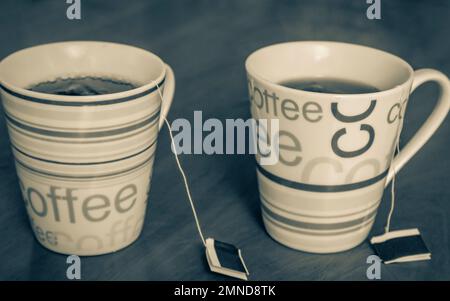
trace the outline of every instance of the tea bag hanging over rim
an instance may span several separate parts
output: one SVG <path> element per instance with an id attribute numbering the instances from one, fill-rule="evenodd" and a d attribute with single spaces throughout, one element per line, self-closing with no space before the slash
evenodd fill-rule
<path id="1" fill-rule="evenodd" d="M 208 238 L 205 240 L 193 201 L 187 179 L 177 154 L 173 136 L 170 125 L 167 119 L 164 117 L 164 122 L 168 130 L 174 155 L 179 171 L 182 176 L 186 192 L 192 211 L 195 221 L 198 233 L 202 242 L 205 247 L 207 261 L 210 267 L 211 271 L 221 274 L 245 280 L 248 280 L 249 273 L 242 256 L 240 249 L 231 244 L 219 241 L 212 238 Z M 159 85 L 155 82 L 161 101 L 163 101 L 163 97 Z"/>
<path id="2" fill-rule="evenodd" d="M 396 173 L 395 166 L 392 162 L 396 154 L 400 153 L 399 141 L 403 126 L 404 117 L 401 112 L 405 113 L 404 106 L 401 104 L 399 116 L 399 126 L 396 134 L 395 145 L 391 157 L 391 162 L 393 171 L 393 175 L 391 185 L 391 204 L 386 223 L 385 229 L 385 233 L 381 235 L 372 237 L 370 242 L 378 256 L 380 257 L 385 264 L 415 261 L 426 260 L 431 260 L 431 254 L 422 238 L 418 228 L 392 231 L 390 229 L 391 221 L 395 206 L 395 193 Z M 401 99 L 405 99 L 403 95 Z M 405 100 L 402 104 L 406 104 Z"/>

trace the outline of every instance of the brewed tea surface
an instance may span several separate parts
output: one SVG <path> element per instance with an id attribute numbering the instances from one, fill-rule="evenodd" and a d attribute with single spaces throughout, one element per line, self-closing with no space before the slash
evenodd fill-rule
<path id="1" fill-rule="evenodd" d="M 281 82 L 279 84 L 283 86 L 291 88 L 305 91 L 322 93 L 339 94 L 354 94 L 371 93 L 381 91 L 375 87 L 363 82 L 332 78 L 314 78 L 306 79 L 294 79 Z"/>
<path id="2" fill-rule="evenodd" d="M 127 82 L 109 78 L 86 76 L 87 77 L 65 78 L 59 78 L 53 81 L 42 82 L 29 88 L 32 91 L 50 94 L 72 96 L 86 96 L 110 94 L 127 91 L 136 88 L 137 85 Z"/>

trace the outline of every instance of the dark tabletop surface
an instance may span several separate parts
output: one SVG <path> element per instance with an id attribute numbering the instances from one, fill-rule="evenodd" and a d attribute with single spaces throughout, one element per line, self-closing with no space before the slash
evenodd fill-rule
<path id="1" fill-rule="evenodd" d="M 382 20 L 367 20 L 365 0 L 277 1 L 255 0 L 116 1 L 82 0 L 82 21 L 69 21 L 66 17 L 67 1 L 43 0 L 2 0 L 0 6 L 0 58 L 22 48 L 44 43 L 67 40 L 104 40 L 132 44 L 155 52 L 174 68 L 177 81 L 176 95 L 169 117 L 193 119 L 193 110 L 203 110 L 203 118 L 250 118 L 243 61 L 249 53 L 265 45 L 292 40 L 331 40 L 357 43 L 382 49 L 403 57 L 415 68 L 437 68 L 450 76 L 450 0 L 417 1 L 382 0 Z M 234 243 L 241 248 L 253 280 L 366 280 L 366 258 L 374 252 L 367 241 L 347 252 L 329 255 L 315 255 L 292 250 L 277 243 L 265 233 L 260 215 L 254 160 L 251 155 L 182 155 L 181 159 L 189 178 L 201 221 L 207 236 Z M 139 239 L 129 247 L 115 254 L 82 258 L 82 280 L 221 280 L 230 279 L 209 272 L 202 247 L 170 147 L 168 136 L 165 130 L 160 134 L 148 210 L 143 232 Z M 400 173 L 397 179 L 397 206 L 392 222 L 393 229 L 419 227 L 432 253 L 432 261 L 381 266 L 382 280 L 450 280 L 450 155 L 450 120 L 447 119 L 433 137 Z M 21 198 L 4 121 L 0 125 L 0 280 L 64 280 L 66 273 L 66 256 L 53 253 L 40 246 L 33 236 Z M 439 90 L 432 84 L 427 84 L 414 93 L 408 108 L 401 146 L 412 136 L 434 105 Z M 371 235 L 382 232 L 389 205 L 389 196 L 386 192 Z"/>

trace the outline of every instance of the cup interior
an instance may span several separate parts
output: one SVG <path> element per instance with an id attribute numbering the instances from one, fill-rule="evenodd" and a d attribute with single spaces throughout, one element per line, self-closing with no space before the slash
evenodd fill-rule
<path id="1" fill-rule="evenodd" d="M 251 54 L 247 59 L 246 66 L 248 73 L 257 78 L 275 84 L 289 80 L 307 78 L 328 78 L 367 83 L 382 91 L 392 89 L 407 82 L 413 76 L 413 69 L 403 60 L 396 56 L 380 50 L 358 45 L 334 42 L 307 41 L 309 42 L 294 42 L 271 45 L 260 49 Z"/>
<path id="2" fill-rule="evenodd" d="M 165 75 L 165 65 L 159 57 L 145 50 L 136 47 L 115 43 L 82 41 L 80 42 L 65 42 L 49 44 L 28 48 L 14 53 L 3 60 L 0 64 L 0 82 L 11 89 L 17 90 L 26 89 L 36 84 L 61 78 L 80 77 L 85 76 L 106 77 L 130 82 L 138 86 L 159 82 Z"/>

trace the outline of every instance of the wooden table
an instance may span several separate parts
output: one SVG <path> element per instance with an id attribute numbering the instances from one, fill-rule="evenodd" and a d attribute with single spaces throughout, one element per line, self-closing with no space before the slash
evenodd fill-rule
<path id="1" fill-rule="evenodd" d="M 0 6 L 0 58 L 24 47 L 61 40 L 105 40 L 131 44 L 148 49 L 158 54 L 173 67 L 177 78 L 177 91 L 169 118 L 186 118 L 192 121 L 194 110 L 202 110 L 204 119 L 249 118 L 249 113 L 244 66 L 245 56 L 262 46 L 278 42 L 296 40 L 331 40 L 357 43 L 382 49 L 403 57 L 415 68 L 431 67 L 450 75 L 450 1 L 418 1 L 382 0 L 382 20 L 366 19 L 366 0 L 347 1 L 269 1 L 265 0 L 107 1 L 82 0 L 82 19 L 74 22 L 67 19 L 65 1 L 29 1 L 3 0 Z M 199 214 L 207 236 L 234 243 L 241 247 L 253 280 L 366 280 L 367 258 L 373 251 L 367 241 L 350 251 L 329 255 L 315 255 L 292 250 L 277 243 L 266 234 L 261 221 L 254 163 L 252 155 L 183 155 L 181 159 L 189 177 Z M 209 272 L 180 176 L 171 152 L 167 133 L 165 129 L 160 135 L 148 210 L 143 232 L 138 241 L 122 251 L 110 255 L 82 258 L 82 280 L 217 280 L 230 279 Z M 394 230 L 419 226 L 432 253 L 431 261 L 382 266 L 382 280 L 450 280 L 450 119 L 446 121 L 431 140 L 401 172 L 397 180 L 397 207 L 392 222 Z M 0 125 L 0 280 L 64 280 L 66 273 L 66 256 L 53 253 L 40 246 L 32 235 L 20 194 L 4 121 Z M 429 84 L 419 89 L 411 98 L 401 142 L 403 146 L 431 111 L 438 94 L 436 86 Z M 382 202 L 372 234 L 382 232 L 389 205 L 388 192 Z"/>

